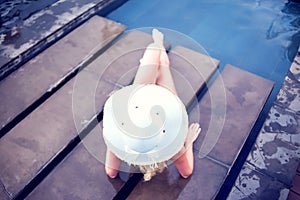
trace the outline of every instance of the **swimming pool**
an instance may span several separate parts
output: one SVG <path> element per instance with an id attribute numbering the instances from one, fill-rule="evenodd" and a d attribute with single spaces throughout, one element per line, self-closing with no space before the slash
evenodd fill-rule
<path id="1" fill-rule="evenodd" d="M 189 0 L 185 1 L 175 0 L 170 3 L 169 1 L 157 0 L 146 0 L 142 1 L 136 0 L 130 0 L 121 7 L 107 16 L 110 19 L 123 23 L 130 29 L 145 27 L 159 27 L 171 29 L 182 33 L 192 38 L 204 47 L 211 56 L 221 60 L 220 67 L 221 68 L 228 63 L 276 82 L 271 98 L 273 100 L 277 93 L 289 68 L 298 48 L 300 41 L 300 4 L 292 2 L 279 0 L 258 1 L 242 0 L 244 1 L 224 0 L 220 1 L 212 0 Z M 173 48 L 180 41 L 171 41 Z"/>

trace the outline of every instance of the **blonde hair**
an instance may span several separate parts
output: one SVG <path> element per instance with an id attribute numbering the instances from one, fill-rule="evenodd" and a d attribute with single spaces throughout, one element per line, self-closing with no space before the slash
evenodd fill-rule
<path id="1" fill-rule="evenodd" d="M 162 173 L 167 166 L 165 162 L 159 162 L 161 163 L 156 163 L 149 165 L 140 165 L 138 166 L 140 170 L 144 175 L 144 181 L 149 181 L 154 176 L 158 173 Z"/>

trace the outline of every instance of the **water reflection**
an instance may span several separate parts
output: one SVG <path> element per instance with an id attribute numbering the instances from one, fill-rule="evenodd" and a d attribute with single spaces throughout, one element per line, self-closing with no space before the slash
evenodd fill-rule
<path id="1" fill-rule="evenodd" d="M 295 31 L 295 35 L 294 33 L 291 38 L 291 42 L 289 46 L 288 47 L 288 58 L 290 62 L 293 62 L 294 57 L 297 51 L 300 44 L 300 0 L 291 0 L 286 3 L 284 9 L 283 7 L 282 11 L 286 16 L 290 18 L 289 24 L 288 24 L 290 28 L 294 31 Z"/>

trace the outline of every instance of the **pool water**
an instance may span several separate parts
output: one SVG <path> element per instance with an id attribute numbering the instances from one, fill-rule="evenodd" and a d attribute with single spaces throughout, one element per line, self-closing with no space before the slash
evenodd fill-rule
<path id="1" fill-rule="evenodd" d="M 157 0 L 129 0 L 127 3 L 107 16 L 108 18 L 122 23 L 128 26 L 128 29 L 132 29 L 144 27 L 159 27 L 171 29 L 182 33 L 192 38 L 205 48 L 209 55 L 220 60 L 220 68 L 222 69 L 225 64 L 230 64 L 269 79 L 275 82 L 275 87 L 268 103 L 273 100 L 278 92 L 286 74 L 297 51 L 300 41 L 300 3 L 278 0 L 257 1 L 247 0 L 238 1 L 234 0 L 188 0 L 184 1 L 178 0 L 169 1 Z M 179 41 L 171 41 L 173 48 Z"/>

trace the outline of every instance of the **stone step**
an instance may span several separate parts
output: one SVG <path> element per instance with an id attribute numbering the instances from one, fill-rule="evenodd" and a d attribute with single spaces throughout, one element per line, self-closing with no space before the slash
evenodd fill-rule
<path id="1" fill-rule="evenodd" d="M 42 199 L 44 200 L 61 199 L 69 200 L 74 199 L 112 199 L 125 183 L 120 178 L 114 179 L 109 179 L 106 175 L 103 162 L 105 158 L 105 154 L 106 146 L 102 138 L 100 126 L 96 126 L 89 134 L 72 152 L 60 165 L 56 167 L 54 171 L 46 177 L 44 181 L 40 184 L 37 187 L 26 199 Z"/>
<path id="2" fill-rule="evenodd" d="M 170 52 L 169 56 L 171 67 L 171 71 L 174 81 L 174 82 L 178 95 L 187 108 L 191 106 L 193 103 L 197 103 L 197 99 L 194 99 L 195 94 L 198 94 L 203 87 L 207 85 L 208 81 L 217 69 L 219 65 L 219 61 L 206 55 L 199 53 L 181 46 L 177 46 Z"/>
<path id="3" fill-rule="evenodd" d="M 95 53 L 100 53 L 119 35 L 124 31 L 125 27 L 122 25 L 101 17 L 95 16 L 86 23 L 76 29 L 43 52 L 28 62 L 18 70 L 13 73 L 8 77 L 0 82 L 0 96 L 1 100 L 0 109 L 0 136 L 2 136 L 10 129 L 27 113 L 37 105 L 35 105 L 46 99 L 55 90 L 64 83 L 65 79 L 70 78 L 75 75 L 83 63 L 88 61 Z"/>
<path id="4" fill-rule="evenodd" d="M 144 33 L 136 31 L 128 34 L 107 50 L 80 72 L 77 76 L 72 79 L 29 115 L 4 136 L 0 139 L 0 152 L 1 156 L 0 165 L 1 167 L 0 178 L 6 190 L 14 196 L 24 189 L 24 187 L 31 184 L 32 179 L 42 173 L 46 166 L 50 165 L 57 155 L 70 145 L 77 141 L 78 135 L 90 119 L 101 111 L 104 103 L 111 91 L 115 89 L 115 85 L 101 78 L 101 73 L 106 69 L 114 68 L 110 63 L 121 55 L 125 55 L 138 49 L 143 50 L 147 44 L 151 42 L 151 37 Z M 122 66 L 124 70 L 136 65 L 140 61 L 129 58 L 124 60 L 129 64 Z M 121 65 L 113 65 L 116 67 Z"/>
<path id="5" fill-rule="evenodd" d="M 74 83 L 75 79 L 72 79 L 44 103 L 36 109 L 4 136 L 0 139 L 1 158 L 0 165 L 2 169 L 0 173 L 0 178 L 7 190 L 14 195 L 15 195 L 25 187 L 36 174 L 48 164 L 60 152 L 78 136 L 78 132 L 85 126 L 85 121 L 82 121 L 78 131 L 74 123 L 72 105 L 73 90 L 77 90 L 74 87 Z M 114 87 L 112 85 L 105 83 L 100 83 L 102 90 L 95 96 L 98 98 L 107 96 Z M 91 81 L 96 82 L 98 77 L 90 73 L 84 73 L 87 82 Z M 90 95 L 82 96 L 82 102 L 89 98 L 95 98 L 94 94 L 86 84 L 85 86 Z M 83 117 L 88 121 L 95 113 L 88 109 Z"/>
<path id="6" fill-rule="evenodd" d="M 62 199 L 66 200 L 79 199 L 112 199 L 115 195 L 122 187 L 124 183 L 120 178 L 111 180 L 107 177 L 105 172 L 104 165 L 87 150 L 85 146 L 81 143 L 64 162 L 59 165 L 55 171 L 48 176 L 26 199 L 41 199 L 45 200 Z M 97 131 L 96 134 L 100 136 L 100 132 Z M 103 146 L 99 148 L 105 148 Z"/>
<path id="7" fill-rule="evenodd" d="M 44 165 L 74 138 L 78 135 L 74 124 L 72 108 L 72 95 L 75 79 L 73 78 L 19 123 L 15 127 L 2 137 L 0 141 L 1 157 L 0 165 L 2 169 L 0 173 L 0 178 L 6 189 L 14 196 L 42 169 Z M 6 116 L 15 116 L 43 94 L 53 88 L 52 84 L 57 84 L 63 76 L 76 68 L 83 67 L 78 64 L 88 58 L 102 49 L 124 30 L 124 26 L 100 17 L 95 17 L 48 49 L 31 61 L 20 70 L 1 83 L 1 91 L 3 98 L 1 105 L 1 111 L 10 115 Z M 98 77 L 91 73 L 84 72 L 81 77 L 84 81 L 81 86 L 89 89 L 87 84 L 89 80 L 98 80 Z M 111 85 L 107 83 L 102 84 L 98 87 L 103 89 L 99 89 L 98 97 L 104 97 L 109 94 Z M 82 97 L 82 101 L 89 97 L 95 97 L 92 91 L 90 94 Z M 90 112 L 86 117 L 89 119 L 95 114 Z M 79 130 L 86 124 L 81 124 Z"/>
<path id="8" fill-rule="evenodd" d="M 9 194 L 5 191 L 5 188 L 1 186 L 0 193 L 0 199 L 3 200 L 9 200 L 10 198 Z"/>
<path id="9" fill-rule="evenodd" d="M 179 175 L 174 166 L 171 166 L 160 175 L 156 176 L 149 182 L 140 182 L 127 199 L 153 199 L 153 191 L 155 191 L 155 199 L 214 199 L 224 181 L 227 176 L 234 161 L 240 151 L 267 99 L 273 87 L 273 83 L 270 81 L 234 67 L 227 65 L 208 90 L 195 108 L 191 112 L 189 116 L 190 120 L 198 119 L 202 128 L 202 132 L 197 140 L 194 144 L 195 166 L 193 175 L 188 179 L 182 179 Z"/>
<path id="10" fill-rule="evenodd" d="M 200 123 L 203 131 L 195 143 L 195 149 L 201 153 L 219 161 L 228 166 L 232 166 L 237 156 L 264 106 L 267 99 L 273 88 L 273 82 L 253 74 L 232 66 L 226 65 L 219 79 L 217 79 L 209 90 L 207 95 L 202 98 L 199 105 L 200 115 Z M 216 137 L 216 141 L 213 141 L 214 137 Z"/>
<path id="11" fill-rule="evenodd" d="M 6 7 L 6 12 L 9 9 L 17 9 L 18 12 L 15 12 L 15 16 L 9 20 L 4 17 L 2 26 L 0 28 L 0 34 L 2 37 L 0 40 L 0 81 L 17 68 L 49 46 L 51 44 L 59 39 L 97 13 L 105 15 L 118 6 L 125 2 L 124 0 L 75 0 L 66 1 L 64 0 L 47 0 L 49 1 L 29 2 L 17 5 L 5 5 L 5 2 L 1 3 Z M 12 4 L 17 3 L 11 2 Z"/>
<path id="12" fill-rule="evenodd" d="M 71 199 L 75 198 L 80 199 L 110 199 L 116 195 L 121 188 L 120 179 L 111 180 L 106 175 L 104 169 L 104 164 L 106 148 L 102 136 L 102 123 L 100 123 L 82 141 L 77 149 L 73 151 L 67 159 L 66 159 L 29 195 L 27 199 L 38 199 L 43 197 L 45 199 Z M 204 85 L 217 68 L 219 61 L 185 48 L 181 47 L 176 47 L 170 54 L 171 67 L 173 68 L 172 73 L 175 73 L 175 83 L 179 86 L 182 80 L 182 86 L 189 87 L 196 91 Z M 102 57 L 117 55 L 122 55 L 108 67 L 108 71 L 106 71 L 107 78 L 111 77 L 110 81 L 119 84 L 127 84 L 131 82 L 134 77 L 136 71 L 136 67 L 132 68 L 130 66 L 137 66 L 138 62 L 142 55 L 144 49 L 139 48 L 139 55 L 136 50 L 130 53 L 123 53 L 115 51 L 104 53 Z M 178 94 L 183 97 L 187 95 L 191 101 L 194 94 L 186 87 L 186 94 L 182 87 Z M 144 41 L 145 40 L 149 42 L 149 36 L 135 33 L 136 38 L 140 38 Z M 94 188 L 94 192 L 88 189 L 83 189 L 87 182 L 90 184 L 89 188 Z M 93 67 L 88 66 L 86 69 L 101 74 L 95 70 L 96 65 Z M 67 171 L 80 171 L 80 173 L 63 173 Z M 125 71 L 130 71 L 126 76 Z M 72 182 L 74 187 L 69 187 Z M 123 78 L 118 78 L 124 74 Z M 131 41 L 136 44 L 137 41 Z M 125 45 L 122 47 L 128 49 Z M 97 172 L 97 175 L 91 175 Z M 186 103 L 190 102 L 187 99 Z M 76 179 L 76 184 L 73 183 Z M 80 190 L 75 188 L 81 188 Z"/>
<path id="13" fill-rule="evenodd" d="M 232 199 L 243 198 L 247 195 L 257 199 L 261 199 L 268 197 L 275 199 L 299 199 L 299 192 L 300 190 L 296 191 L 298 182 L 296 178 L 299 172 L 300 152 L 299 144 L 300 128 L 300 117 L 299 113 L 300 109 L 299 97 L 300 79 L 299 73 L 300 65 L 300 47 L 294 60 L 279 92 L 258 135 L 254 144 L 229 194 L 228 199 Z"/>

